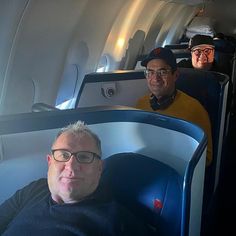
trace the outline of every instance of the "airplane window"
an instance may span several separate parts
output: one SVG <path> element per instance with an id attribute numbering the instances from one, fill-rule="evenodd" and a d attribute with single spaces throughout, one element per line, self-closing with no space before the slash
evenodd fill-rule
<path id="1" fill-rule="evenodd" d="M 105 54 L 101 56 L 96 72 L 107 72 L 109 70 L 110 64 L 109 58 L 108 55 Z"/>
<path id="2" fill-rule="evenodd" d="M 62 76 L 61 84 L 60 87 L 57 98 L 56 103 L 56 107 L 60 109 L 65 109 L 72 108 L 74 93 L 75 95 L 75 90 L 78 79 L 78 74 L 79 70 L 78 65 L 74 64 L 70 64 L 68 65 L 67 65 Z"/>

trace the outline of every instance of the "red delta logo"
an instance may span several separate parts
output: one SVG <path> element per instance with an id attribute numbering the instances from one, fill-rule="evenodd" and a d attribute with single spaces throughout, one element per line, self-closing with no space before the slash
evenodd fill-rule
<path id="1" fill-rule="evenodd" d="M 158 55 L 159 53 L 160 55 L 161 49 L 162 48 L 157 48 L 154 50 L 154 54 Z"/>
<path id="2" fill-rule="evenodd" d="M 162 209 L 163 207 L 163 206 L 162 202 L 158 199 L 154 199 L 153 206 L 154 204 L 154 209 Z"/>

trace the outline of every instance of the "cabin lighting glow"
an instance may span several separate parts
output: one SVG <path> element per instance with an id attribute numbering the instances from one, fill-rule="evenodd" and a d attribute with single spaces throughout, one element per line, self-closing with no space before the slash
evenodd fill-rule
<path id="1" fill-rule="evenodd" d="M 125 41 L 125 39 L 124 38 L 120 38 L 117 40 L 117 44 L 118 48 L 122 49 L 124 45 Z"/>

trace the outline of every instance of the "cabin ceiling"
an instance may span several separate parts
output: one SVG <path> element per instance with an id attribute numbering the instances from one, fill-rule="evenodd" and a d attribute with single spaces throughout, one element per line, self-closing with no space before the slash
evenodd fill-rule
<path id="1" fill-rule="evenodd" d="M 172 2 L 188 4 L 189 5 L 198 5 L 202 8 L 201 15 L 202 16 L 210 17 L 215 23 L 215 28 L 216 32 L 223 32 L 230 35 L 235 36 L 236 32 L 236 1 L 234 0 L 182 0 L 173 0 Z"/>
<path id="2" fill-rule="evenodd" d="M 224 0 L 174 0 L 170 2 L 180 3 L 182 3 L 190 5 L 207 4 L 205 5 L 210 4 L 219 4 L 224 3 L 225 5 L 226 1 Z M 227 3 L 234 2 L 234 0 L 227 0 Z M 168 1 L 170 0 L 166 0 L 164 1 Z"/>
<path id="3" fill-rule="evenodd" d="M 182 3 L 190 5 L 197 5 L 202 3 L 209 2 L 214 1 L 212 0 L 173 0 L 172 2 L 178 3 Z"/>

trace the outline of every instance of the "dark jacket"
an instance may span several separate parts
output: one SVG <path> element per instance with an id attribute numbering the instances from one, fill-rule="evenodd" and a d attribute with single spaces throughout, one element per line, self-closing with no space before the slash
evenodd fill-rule
<path id="1" fill-rule="evenodd" d="M 0 206 L 0 235 L 8 236 L 16 235 L 43 236 L 41 235 L 52 236 L 115 236 L 148 235 L 146 226 L 130 212 L 112 199 L 110 195 L 105 194 L 104 191 L 97 191 L 85 199 L 77 203 L 67 204 L 58 204 L 54 202 L 51 196 L 46 179 L 40 179 L 19 190 L 9 199 Z"/>

